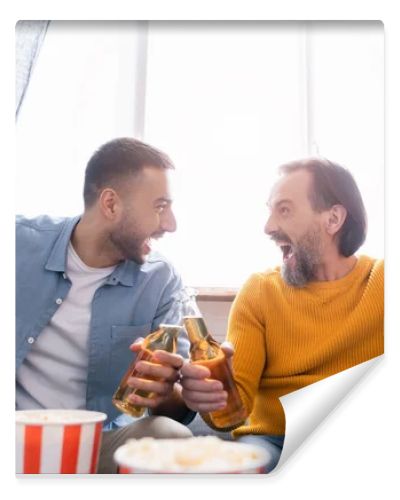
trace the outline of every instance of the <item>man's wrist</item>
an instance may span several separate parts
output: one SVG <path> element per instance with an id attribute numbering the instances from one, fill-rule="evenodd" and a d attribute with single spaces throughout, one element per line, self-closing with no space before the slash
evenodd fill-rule
<path id="1" fill-rule="evenodd" d="M 188 425 L 195 417 L 196 413 L 187 407 L 183 399 L 181 394 L 182 390 L 180 383 L 176 382 L 174 385 L 173 391 L 170 397 L 155 408 L 148 408 L 148 415 L 161 415 L 166 416 L 178 421 L 184 425 Z"/>

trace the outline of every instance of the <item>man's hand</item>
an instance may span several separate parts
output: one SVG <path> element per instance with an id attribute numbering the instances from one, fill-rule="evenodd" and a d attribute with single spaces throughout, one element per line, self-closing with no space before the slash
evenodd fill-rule
<path id="1" fill-rule="evenodd" d="M 139 376 L 130 377 L 127 382 L 130 387 L 152 393 L 152 398 L 142 397 L 136 394 L 129 395 L 129 399 L 132 404 L 153 409 L 172 396 L 175 382 L 180 379 L 180 369 L 183 364 L 183 357 L 178 354 L 169 353 L 165 351 L 158 350 L 154 352 L 150 361 L 139 360 L 135 367 Z M 141 351 L 143 339 L 139 339 L 129 347 L 133 352 L 137 352 Z"/>
<path id="2" fill-rule="evenodd" d="M 208 368 L 203 366 L 187 362 L 183 366 L 181 371 L 182 377 L 181 383 L 183 388 L 182 392 L 182 396 L 187 407 L 194 411 L 201 413 L 208 413 L 222 409 L 226 406 L 228 393 L 223 389 L 223 384 L 219 381 L 210 378 L 211 374 Z M 224 352 L 229 363 L 233 355 L 233 347 L 229 342 L 225 342 L 220 346 Z"/>

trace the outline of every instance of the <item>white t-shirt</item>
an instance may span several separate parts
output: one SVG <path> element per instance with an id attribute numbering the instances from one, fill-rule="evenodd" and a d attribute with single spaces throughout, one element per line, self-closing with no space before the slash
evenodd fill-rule
<path id="1" fill-rule="evenodd" d="M 63 408 L 80 409 L 86 407 L 86 391 L 88 360 L 88 345 L 90 326 L 92 300 L 95 292 L 113 271 L 116 266 L 104 268 L 92 268 L 83 263 L 69 242 L 67 258 L 67 266 L 66 273 L 72 284 L 67 296 L 40 335 L 17 373 L 16 400 L 18 410 L 40 408 Z"/>

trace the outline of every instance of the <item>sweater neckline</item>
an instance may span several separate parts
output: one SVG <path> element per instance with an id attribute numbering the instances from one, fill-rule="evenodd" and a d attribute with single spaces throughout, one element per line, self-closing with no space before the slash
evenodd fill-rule
<path id="1" fill-rule="evenodd" d="M 370 259 L 366 256 L 362 255 L 357 257 L 356 263 L 350 272 L 340 279 L 328 281 L 317 281 L 309 282 L 304 288 L 311 291 L 322 290 L 333 290 L 341 288 L 345 288 L 349 287 L 351 283 L 355 281 L 358 277 L 364 273 L 366 269 L 370 262 Z"/>

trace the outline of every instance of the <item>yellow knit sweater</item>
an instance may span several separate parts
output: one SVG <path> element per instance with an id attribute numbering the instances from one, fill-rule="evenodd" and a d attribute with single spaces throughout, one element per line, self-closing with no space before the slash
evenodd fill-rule
<path id="1" fill-rule="evenodd" d="M 269 271 L 252 275 L 240 291 L 232 306 L 228 327 L 228 338 L 235 347 L 233 362 L 235 376 L 242 399 L 250 414 L 248 422 L 234 431 L 235 437 L 245 434 L 274 434 L 281 435 L 285 433 L 285 418 L 279 397 L 377 356 L 383 353 L 384 281 L 383 261 L 377 261 L 361 255 L 352 271 L 342 279 L 323 282 L 313 282 L 302 288 L 289 287 L 281 277 L 279 268 Z"/>

